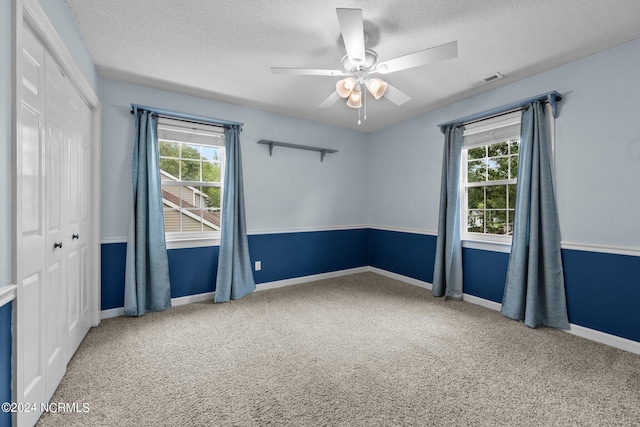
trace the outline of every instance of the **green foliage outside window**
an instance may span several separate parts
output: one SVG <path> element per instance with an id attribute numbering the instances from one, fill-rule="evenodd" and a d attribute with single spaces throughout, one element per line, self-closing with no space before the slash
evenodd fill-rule
<path id="1" fill-rule="evenodd" d="M 221 176 L 220 149 L 215 147 L 167 141 L 161 140 L 159 144 L 160 166 L 161 170 L 171 175 L 177 179 L 183 181 L 215 182 L 217 183 L 221 181 Z M 206 208 L 212 209 L 216 210 L 220 208 L 220 187 L 204 187 L 197 188 L 209 197 L 206 198 Z"/>
<path id="2" fill-rule="evenodd" d="M 519 140 L 512 140 L 469 149 L 467 153 L 467 162 L 466 167 L 467 183 L 474 183 L 466 188 L 467 204 L 467 231 L 476 233 L 506 235 L 510 235 L 512 231 L 515 204 L 516 184 L 504 181 L 514 181 L 517 177 Z M 491 184 L 492 181 L 503 181 L 499 184 Z"/>

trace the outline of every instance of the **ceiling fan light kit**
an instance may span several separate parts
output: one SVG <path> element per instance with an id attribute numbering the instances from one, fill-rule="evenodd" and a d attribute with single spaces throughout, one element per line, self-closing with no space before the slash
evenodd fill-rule
<path id="1" fill-rule="evenodd" d="M 366 81 L 366 86 L 369 91 L 374 97 L 377 100 L 381 98 L 385 93 L 389 84 L 379 78 L 374 78 Z"/>
<path id="2" fill-rule="evenodd" d="M 360 109 L 363 104 L 362 100 L 365 94 L 362 88 L 363 84 L 376 100 L 384 97 L 397 105 L 401 105 L 410 100 L 410 97 L 380 78 L 370 78 L 368 75 L 378 73 L 385 74 L 400 71 L 457 57 L 457 42 L 452 42 L 405 55 L 379 63 L 377 53 L 364 47 L 369 37 L 364 31 L 364 27 L 361 9 L 338 8 L 336 10 L 344 44 L 347 52 L 341 62 L 343 70 L 332 70 L 297 68 L 272 67 L 272 73 L 277 74 L 310 75 L 321 76 L 348 76 L 336 82 L 336 91 L 318 106 L 322 108 L 327 108 L 333 105 L 340 98 L 347 99 L 346 103 L 348 107 Z M 364 119 L 366 120 L 366 99 Z M 361 124 L 359 111 L 358 124 Z"/>
<path id="3" fill-rule="evenodd" d="M 348 77 L 338 81 L 336 84 L 336 91 L 340 97 L 344 98 L 348 98 L 351 93 L 356 85 L 356 80 L 352 77 Z"/>
<path id="4" fill-rule="evenodd" d="M 350 92 L 346 105 L 352 108 L 361 108 L 362 106 L 362 92 L 359 85 Z"/>

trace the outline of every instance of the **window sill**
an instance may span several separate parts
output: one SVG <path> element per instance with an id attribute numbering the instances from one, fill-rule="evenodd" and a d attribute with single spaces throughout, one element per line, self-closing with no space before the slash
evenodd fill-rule
<path id="1" fill-rule="evenodd" d="M 511 242 L 505 241 L 494 241 L 484 240 L 469 238 L 462 238 L 462 247 L 465 248 L 476 249 L 497 252 L 510 253 L 511 249 Z"/>
<path id="2" fill-rule="evenodd" d="M 186 238 L 175 238 L 166 241 L 166 247 L 168 250 L 173 249 L 196 248 L 199 247 L 203 247 L 220 246 L 220 236 L 216 237 L 200 237 L 196 238 L 192 237 Z"/>

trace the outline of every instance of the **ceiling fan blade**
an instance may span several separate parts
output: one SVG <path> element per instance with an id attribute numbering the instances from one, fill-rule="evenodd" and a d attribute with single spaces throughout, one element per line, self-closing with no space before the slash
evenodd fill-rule
<path id="1" fill-rule="evenodd" d="M 328 108 L 334 105 L 341 98 L 338 93 L 335 90 L 331 95 L 322 102 L 318 107 L 321 108 Z"/>
<path id="2" fill-rule="evenodd" d="M 345 76 L 350 75 L 344 71 L 340 70 L 319 69 L 299 68 L 277 67 L 270 67 L 273 74 L 303 75 L 322 76 Z"/>
<path id="3" fill-rule="evenodd" d="M 454 58 L 458 57 L 457 41 L 426 49 L 406 55 L 378 63 L 375 71 L 384 74 L 403 70 Z"/>
<path id="4" fill-rule="evenodd" d="M 337 8 L 336 10 L 342 34 L 343 39 L 349 60 L 355 65 L 364 63 L 365 57 L 364 26 L 363 24 L 362 9 Z"/>
<path id="5" fill-rule="evenodd" d="M 412 99 L 410 97 L 390 84 L 387 84 L 387 88 L 383 96 L 389 100 L 397 105 L 402 105 Z"/>

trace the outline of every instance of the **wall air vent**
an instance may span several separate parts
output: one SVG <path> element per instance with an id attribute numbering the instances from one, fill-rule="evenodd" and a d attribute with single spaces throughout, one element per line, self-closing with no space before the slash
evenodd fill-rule
<path id="1" fill-rule="evenodd" d="M 477 82 L 471 83 L 470 86 L 475 88 L 499 79 L 503 78 L 505 76 L 499 73 L 496 73 L 483 79 Z"/>

